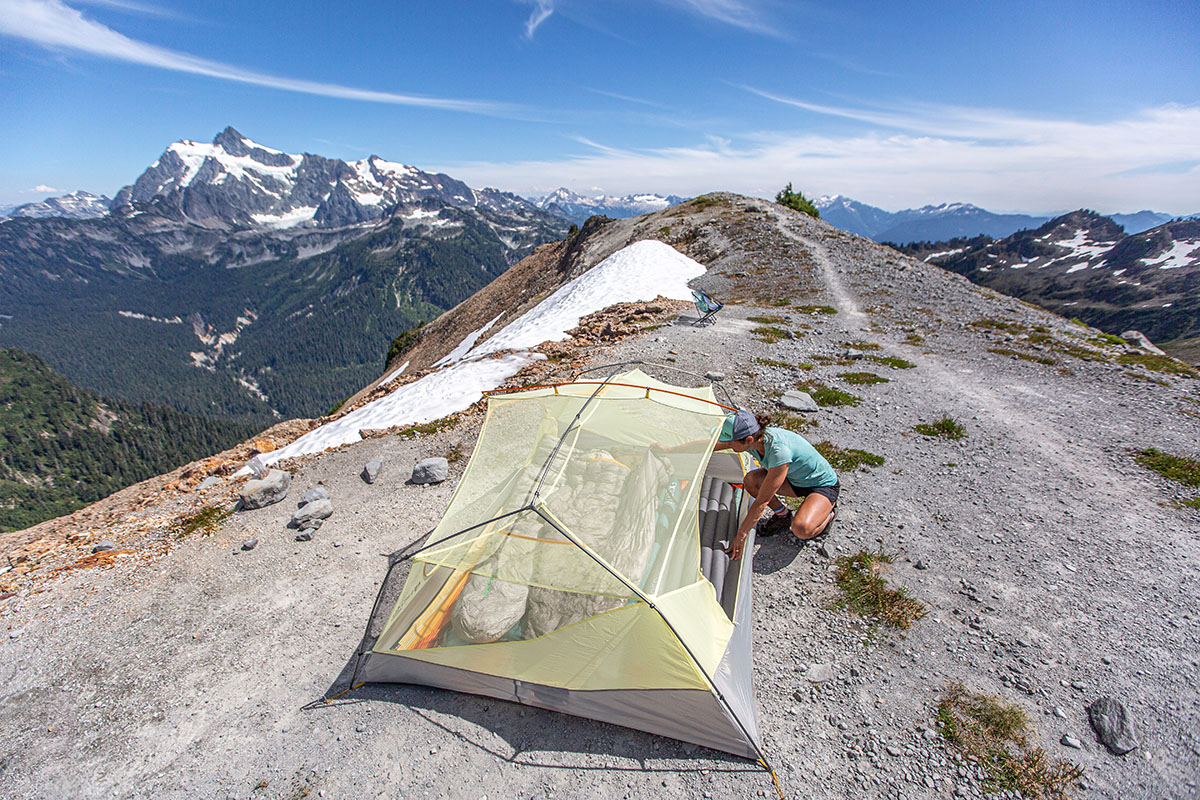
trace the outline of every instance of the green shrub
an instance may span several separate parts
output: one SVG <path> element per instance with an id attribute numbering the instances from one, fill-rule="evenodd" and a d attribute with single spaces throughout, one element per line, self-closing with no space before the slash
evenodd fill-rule
<path id="1" fill-rule="evenodd" d="M 1126 365 L 1139 365 L 1150 370 L 1196 378 L 1200 376 L 1200 372 L 1186 364 L 1168 356 L 1162 356 L 1154 354 L 1127 353 L 1121 355 L 1116 359 L 1120 363 Z"/>
<path id="2" fill-rule="evenodd" d="M 832 315 L 837 313 L 837 309 L 831 306 L 817 305 L 804 305 L 797 307 L 797 310 L 803 313 L 811 315 Z"/>
<path id="3" fill-rule="evenodd" d="M 1168 454 L 1155 448 L 1151 448 L 1140 451 L 1135 457 L 1138 463 L 1170 480 L 1175 481 L 1189 487 L 1200 488 L 1200 461 L 1184 457 Z"/>
<path id="4" fill-rule="evenodd" d="M 772 325 L 781 324 L 789 321 L 787 318 L 775 315 L 757 315 L 753 316 L 748 316 L 747 321 L 767 325 Z"/>
<path id="5" fill-rule="evenodd" d="M 778 193 L 775 198 L 776 203 L 796 210 L 815 218 L 820 218 L 819 210 L 800 192 L 793 191 L 792 184 L 790 181 L 785 188 Z"/>
<path id="6" fill-rule="evenodd" d="M 410 348 L 419 340 L 422 329 L 425 323 L 421 322 L 416 327 L 408 329 L 393 339 L 389 348 L 385 361 L 385 365 L 389 364 L 398 356 Z"/>
<path id="7" fill-rule="evenodd" d="M 884 566 L 892 562 L 892 557 L 880 551 L 874 552 L 864 550 L 852 555 L 837 557 L 836 562 L 835 582 L 843 594 L 835 603 L 835 607 L 843 607 L 864 617 L 882 621 L 895 628 L 905 629 L 926 613 L 926 607 L 920 602 L 911 597 L 905 588 L 892 589 L 880 574 Z"/>
<path id="8" fill-rule="evenodd" d="M 774 326 L 761 326 L 752 329 L 751 333 L 761 341 L 769 344 L 773 344 L 783 339 L 790 338 L 788 330 Z"/>
<path id="9" fill-rule="evenodd" d="M 916 364 L 900 358 L 888 356 L 882 356 L 869 354 L 865 357 L 877 363 L 897 369 L 910 369 L 915 368 Z"/>
<path id="10" fill-rule="evenodd" d="M 216 506 L 210 506 L 180 520 L 176 537 L 181 539 L 203 530 L 205 536 L 213 535 L 219 527 L 233 512 L 227 509 Z"/>

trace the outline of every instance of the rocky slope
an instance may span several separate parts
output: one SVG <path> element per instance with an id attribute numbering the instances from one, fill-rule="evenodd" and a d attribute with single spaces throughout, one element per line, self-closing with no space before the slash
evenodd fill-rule
<path id="1" fill-rule="evenodd" d="M 709 268 L 694 284 L 730 303 L 710 328 L 677 323 L 555 352 L 536 379 L 569 372 L 576 364 L 648 359 L 701 373 L 718 369 L 738 405 L 775 410 L 778 392 L 816 381 L 858 396 L 859 404 L 823 407 L 806 427 L 808 438 L 883 456 L 882 465 L 843 471 L 842 515 L 825 549 L 766 539 L 755 553 L 755 681 L 764 741 L 790 797 L 979 797 L 975 771 L 957 762 L 934 724 L 937 701 L 954 681 L 1020 705 L 1031 717 L 1035 743 L 1085 769 L 1074 797 L 1192 797 L 1200 769 L 1200 711 L 1193 688 L 1200 638 L 1196 599 L 1199 510 L 1175 502 L 1193 495 L 1138 465 L 1133 452 L 1150 447 L 1196 458 L 1200 389 L 1194 376 L 1149 370 L 1159 365 L 1078 325 L 763 200 L 713 194 L 647 217 L 596 224 L 574 241 L 546 247 L 480 295 L 492 304 L 545 292 L 633 240 L 665 239 Z M 342 797 L 356 795 L 646 798 L 768 796 L 774 791 L 761 771 L 742 760 L 620 728 L 466 695 L 416 687 L 364 686 L 330 705 L 307 703 L 347 687 L 361 634 L 390 553 L 421 539 L 441 514 L 464 465 L 456 461 L 448 482 L 429 489 L 405 483 L 413 463 L 429 455 L 470 451 L 479 417 L 468 413 L 429 435 L 382 436 L 292 463 L 294 494 L 322 483 L 338 509 L 310 542 L 294 542 L 288 502 L 231 516 L 211 535 L 176 539 L 181 517 L 232 498 L 237 478 L 197 484 L 182 478 L 170 492 L 0 539 L 9 554 L 43 541 L 0 603 L 8 637 L 0 641 L 0 794 L 38 798 L 49 785 L 70 796 Z M 834 609 L 829 556 L 879 547 L 896 557 L 887 576 L 929 607 L 903 637 Z M 1140 747 L 1122 758 L 1111 755 L 1092 735 L 1083 707 L 1102 694 L 1121 698 L 1135 718 Z M 480 324 L 453 317 L 480 313 L 475 298 L 439 320 L 405 357 L 433 361 Z M 965 426 L 964 440 L 926 438 L 913 429 L 946 413 Z M 384 460 L 382 478 L 368 486 L 357 474 L 375 456 Z M 86 553 L 103 536 L 119 547 L 103 559 Z M 863 371 L 887 380 L 864 386 L 842 376 Z"/>
<path id="2" fill-rule="evenodd" d="M 9 208 L 0 208 L 0 217 L 26 217 L 35 218 L 58 217 L 73 219 L 90 219 L 104 216 L 108 214 L 111 199 L 103 195 L 97 195 L 83 191 L 79 191 L 56 197 L 50 197 L 38 202 L 22 204 Z"/>
<path id="3" fill-rule="evenodd" d="M 565 188 L 560 188 L 533 201 L 538 208 L 566 219 L 575 224 L 581 224 L 591 216 L 598 215 L 614 218 L 624 218 L 652 213 L 683 202 L 686 198 L 674 195 L 664 196 L 650 193 L 634 194 L 622 196 L 603 195 L 591 196 L 580 195 Z"/>

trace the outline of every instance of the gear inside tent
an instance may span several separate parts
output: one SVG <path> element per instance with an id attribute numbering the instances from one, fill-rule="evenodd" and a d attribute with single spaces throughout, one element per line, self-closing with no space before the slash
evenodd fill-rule
<path id="1" fill-rule="evenodd" d="M 361 665 L 360 681 L 421 684 L 494 697 L 639 729 L 762 761 L 751 678 L 751 538 L 741 559 L 731 562 L 723 552 L 749 505 L 740 486 L 745 470 L 737 454 L 712 450 L 728 408 L 717 403 L 711 387 L 686 388 L 663 383 L 636 369 L 609 378 L 492 394 L 475 451 L 443 517 L 424 546 L 411 557 L 407 580 Z"/>

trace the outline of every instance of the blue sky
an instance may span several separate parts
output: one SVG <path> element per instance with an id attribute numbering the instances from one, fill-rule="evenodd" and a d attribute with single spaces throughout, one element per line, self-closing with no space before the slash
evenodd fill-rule
<path id="1" fill-rule="evenodd" d="M 777 0 L 488 0 L 479 2 L 227 3 L 170 4 L 156 0 L 0 0 L 0 205 L 78 189 L 113 195 L 178 139 L 208 140 L 227 125 L 272 148 L 352 159 L 379 156 L 527 195 L 566 186 L 579 192 L 696 194 L 717 189 L 769 197 L 788 180 L 809 195 L 840 194 L 890 209 L 966 200 L 997 211 L 1051 212 L 1086 206 L 1110 213 L 1148 208 L 1175 214 L 1200 212 L 1200 4 L 1193 2 L 846 2 L 831 4 Z"/>

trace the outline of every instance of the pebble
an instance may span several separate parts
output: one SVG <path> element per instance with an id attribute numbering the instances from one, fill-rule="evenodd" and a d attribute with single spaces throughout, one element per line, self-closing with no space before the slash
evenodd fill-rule
<path id="1" fill-rule="evenodd" d="M 98 543 L 94 546 L 91 551 L 93 554 L 105 551 L 116 549 L 116 544 L 110 541 L 105 540 Z"/>
<path id="2" fill-rule="evenodd" d="M 252 550 L 258 545 L 258 540 L 255 538 L 251 538 L 244 541 L 241 546 L 241 550 L 248 551 Z"/>
<path id="3" fill-rule="evenodd" d="M 810 682 L 816 684 L 824 683 L 833 679 L 834 673 L 832 664 L 826 663 L 820 663 L 811 665 L 806 674 L 806 679 Z"/>
<path id="4" fill-rule="evenodd" d="M 926 570 L 928 567 L 926 563 L 923 559 L 917 559 L 914 564 L 914 568 L 918 570 Z"/>
<path id="5" fill-rule="evenodd" d="M 1082 749 L 1082 743 L 1077 739 L 1066 733 L 1060 740 L 1060 743 L 1068 747 L 1075 749 Z"/>
<path id="6" fill-rule="evenodd" d="M 715 371 L 711 371 L 706 373 L 705 378 L 711 381 L 721 381 L 725 379 L 724 373 Z"/>

